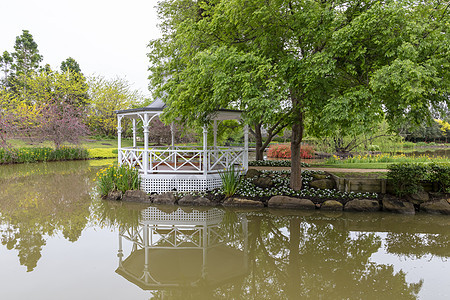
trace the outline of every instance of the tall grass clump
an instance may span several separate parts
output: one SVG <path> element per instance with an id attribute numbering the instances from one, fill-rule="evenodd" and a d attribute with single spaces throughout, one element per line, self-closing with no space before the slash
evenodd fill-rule
<path id="1" fill-rule="evenodd" d="M 140 189 L 140 185 L 139 174 L 137 169 L 123 165 L 121 166 L 110 166 L 99 171 L 96 177 L 97 185 L 100 195 L 105 196 L 112 191 L 122 191 L 123 193 L 129 190 L 136 190 Z"/>
<path id="2" fill-rule="evenodd" d="M 229 197 L 235 194 L 238 188 L 241 181 L 240 171 L 234 169 L 233 165 L 231 168 L 219 173 L 222 181 L 222 190 L 223 194 L 227 197 Z"/>
<path id="3" fill-rule="evenodd" d="M 87 159 L 89 156 L 88 152 L 85 148 L 69 147 L 64 146 L 57 149 L 47 147 L 29 148 L 22 148 L 0 149 L 0 164 L 17 163 L 31 163 L 36 162 L 55 161 L 74 160 L 78 160 Z"/>

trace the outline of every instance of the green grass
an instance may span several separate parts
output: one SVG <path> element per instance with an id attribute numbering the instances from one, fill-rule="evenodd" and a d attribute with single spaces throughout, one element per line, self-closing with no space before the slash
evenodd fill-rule
<path id="1" fill-rule="evenodd" d="M 387 169 L 387 166 L 391 164 L 392 163 L 341 163 L 339 164 L 322 164 L 314 165 L 314 167 L 329 168 L 337 168 L 356 169 Z"/>
<path id="2" fill-rule="evenodd" d="M 117 158 L 118 154 L 117 153 L 117 148 L 88 148 L 89 158 L 93 158 L 97 159 L 102 158 Z"/>

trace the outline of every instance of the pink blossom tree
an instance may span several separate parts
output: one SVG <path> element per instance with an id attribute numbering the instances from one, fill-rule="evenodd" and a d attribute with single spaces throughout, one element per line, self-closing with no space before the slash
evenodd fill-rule
<path id="1" fill-rule="evenodd" d="M 77 144 L 82 136 L 87 135 L 89 131 L 86 125 L 82 122 L 80 110 L 77 108 L 63 101 L 59 102 L 54 100 L 50 103 L 45 105 L 42 110 L 41 119 L 40 117 L 41 122 L 37 129 L 37 134 L 41 140 L 45 140 L 52 141 L 57 149 L 65 142 Z"/>

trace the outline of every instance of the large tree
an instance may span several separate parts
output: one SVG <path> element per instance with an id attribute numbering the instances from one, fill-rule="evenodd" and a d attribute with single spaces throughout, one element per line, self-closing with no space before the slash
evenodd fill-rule
<path id="1" fill-rule="evenodd" d="M 115 136 L 117 131 L 117 123 L 115 111 L 117 110 L 126 109 L 138 106 L 144 102 L 144 98 L 138 91 L 133 89 L 131 84 L 126 79 L 120 78 L 108 79 L 101 76 L 88 78 L 88 90 L 89 102 L 87 116 L 88 126 L 92 132 L 100 135 L 111 136 Z"/>
<path id="2" fill-rule="evenodd" d="M 151 42 L 152 82 L 169 106 L 168 117 L 187 121 L 195 119 L 205 122 L 205 116 L 218 107 L 237 105 L 246 110 L 252 115 L 269 114 L 265 107 L 278 112 L 284 107 L 286 114 L 283 120 L 292 126 L 291 151 L 292 155 L 291 184 L 292 189 L 301 189 L 300 148 L 305 125 L 325 132 L 339 127 L 345 130 L 356 130 L 370 126 L 385 119 L 392 124 L 431 118 L 430 108 L 437 108 L 441 102 L 446 102 L 450 83 L 449 3 L 437 0 L 423 1 L 353 1 L 227 0 L 194 1 L 190 0 L 165 0 L 158 5 L 163 37 Z"/>

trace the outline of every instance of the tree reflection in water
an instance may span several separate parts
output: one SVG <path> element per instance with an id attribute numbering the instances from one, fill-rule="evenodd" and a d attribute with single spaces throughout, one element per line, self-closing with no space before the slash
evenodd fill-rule
<path id="1" fill-rule="evenodd" d="M 348 228 L 346 220 L 342 218 L 313 217 L 297 215 L 277 217 L 265 214 L 245 213 L 227 210 L 215 231 L 224 233 L 220 241 L 230 248 L 238 249 L 245 252 L 246 262 L 241 264 L 246 266 L 245 276 L 240 276 L 243 270 L 236 268 L 236 278 L 222 278 L 222 282 L 218 282 L 216 277 L 217 270 L 204 273 L 201 280 L 186 280 L 189 278 L 199 276 L 201 267 L 191 265 L 191 277 L 185 274 L 186 261 L 191 263 L 196 260 L 184 250 L 167 244 L 167 236 L 154 244 L 143 245 L 144 241 L 155 240 L 148 235 L 153 229 L 165 230 L 157 220 L 146 220 L 132 235 L 121 233 L 119 239 L 125 238 L 134 243 L 133 251 L 128 255 L 119 249 L 119 264 L 118 273 L 143 289 L 150 290 L 154 299 L 209 299 L 213 298 L 236 299 L 297 299 L 302 298 L 325 299 L 373 299 L 385 298 L 415 299 L 424 282 L 406 283 L 404 271 L 395 272 L 392 265 L 376 264 L 369 259 L 383 245 L 378 234 L 352 231 Z M 186 219 L 171 219 L 171 228 L 182 230 L 187 227 Z M 169 269 L 179 271 L 165 274 L 165 282 L 157 279 L 165 265 Z M 178 249 L 185 252 L 184 262 L 182 256 L 172 255 Z M 184 274 L 186 281 L 182 284 L 174 284 Z M 218 263 L 209 262 L 220 268 L 226 268 Z M 166 255 L 154 255 L 162 249 Z M 239 260 L 243 256 L 236 253 L 234 259 Z M 144 252 L 148 250 L 148 257 L 144 259 Z M 145 275 L 152 280 L 144 282 Z M 172 213 L 159 211 L 163 215 Z M 203 264 L 203 270 L 210 268 Z M 227 238 L 234 237 L 233 243 Z M 220 262 L 220 257 L 213 258 Z M 223 260 L 231 258 L 223 256 Z"/>
<path id="2" fill-rule="evenodd" d="M 33 271 L 41 257 L 41 252 L 46 243 L 46 239 L 61 232 L 63 237 L 69 241 L 76 242 L 87 224 L 90 216 L 89 207 L 91 203 L 91 198 L 89 194 L 92 188 L 92 178 L 88 162 L 64 163 L 44 163 L 2 167 L 2 170 L 11 169 L 11 172 L 6 172 L 0 180 L 0 228 L 1 242 L 10 250 L 14 249 L 18 251 L 20 264 L 26 266 L 28 272 Z"/>

